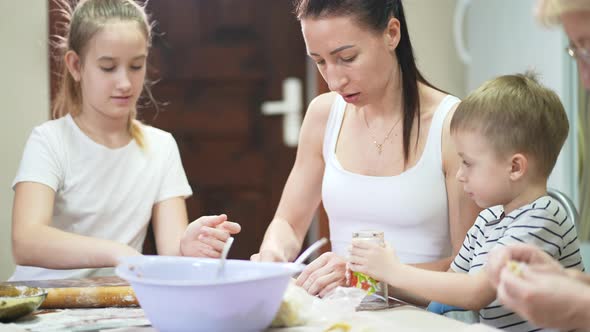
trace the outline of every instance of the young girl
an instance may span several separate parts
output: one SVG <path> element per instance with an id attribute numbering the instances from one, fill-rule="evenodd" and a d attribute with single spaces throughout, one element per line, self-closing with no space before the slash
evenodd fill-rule
<path id="1" fill-rule="evenodd" d="M 184 199 L 192 194 L 181 161 L 175 140 L 169 133 L 142 124 L 136 120 L 136 103 L 143 89 L 151 37 L 150 25 L 145 10 L 132 0 L 87 0 L 79 2 L 73 11 L 64 3 L 64 12 L 71 13 L 67 33 L 62 45 L 64 70 L 53 110 L 56 120 L 47 122 L 34 129 L 26 145 L 21 163 L 13 185 L 15 191 L 12 236 L 14 258 L 18 265 L 11 280 L 23 280 L 83 277 L 112 272 L 96 269 L 115 266 L 121 256 L 139 255 L 150 219 L 153 225 L 158 253 L 164 255 L 184 255 L 217 257 L 226 239 L 241 230 L 239 225 L 228 221 L 225 215 L 202 217 L 189 225 Z"/>

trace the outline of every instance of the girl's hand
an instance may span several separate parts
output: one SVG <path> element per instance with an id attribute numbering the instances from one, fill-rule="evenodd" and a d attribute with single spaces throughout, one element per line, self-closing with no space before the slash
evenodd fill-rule
<path id="1" fill-rule="evenodd" d="M 230 235 L 239 233 L 241 229 L 240 225 L 236 223 L 227 220 L 225 213 L 220 215 L 204 216 L 199 218 L 188 225 L 181 240 L 181 252 L 183 256 L 204 257 L 219 258 L 224 245 Z"/>
<path id="2" fill-rule="evenodd" d="M 393 275 L 401 264 L 392 247 L 387 244 L 383 247 L 376 243 L 364 240 L 353 240 L 350 252 L 349 266 L 352 271 L 364 273 L 374 278 L 374 279 L 384 281 Z"/>

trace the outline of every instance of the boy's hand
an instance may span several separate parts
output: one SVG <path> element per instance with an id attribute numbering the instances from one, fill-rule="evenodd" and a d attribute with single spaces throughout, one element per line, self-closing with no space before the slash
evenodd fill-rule
<path id="1" fill-rule="evenodd" d="M 353 240 L 350 252 L 349 266 L 352 271 L 364 273 L 374 278 L 374 279 L 384 281 L 390 278 L 394 274 L 401 263 L 395 254 L 394 250 L 388 244 L 384 247 L 372 242 L 364 240 Z"/>
<path id="2" fill-rule="evenodd" d="M 241 229 L 240 225 L 236 223 L 227 220 L 225 213 L 220 215 L 204 216 L 199 218 L 188 225 L 181 240 L 181 252 L 183 256 L 204 257 L 219 258 L 224 245 L 230 235 L 239 233 Z"/>

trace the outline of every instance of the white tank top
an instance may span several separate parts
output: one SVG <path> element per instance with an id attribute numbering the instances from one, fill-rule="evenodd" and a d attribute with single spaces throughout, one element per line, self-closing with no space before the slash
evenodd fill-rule
<path id="1" fill-rule="evenodd" d="M 446 96 L 435 111 L 422 155 L 415 165 L 399 175 L 382 177 L 361 175 L 345 170 L 339 162 L 335 154 L 337 141 L 343 120 L 346 104 L 341 96 L 337 96 L 332 107 L 325 133 L 323 148 L 325 167 L 322 188 L 323 203 L 329 219 L 330 234 L 332 251 L 346 258 L 353 231 L 369 229 L 384 231 L 386 241 L 394 248 L 401 261 L 405 263 L 418 263 L 429 262 L 451 255 L 447 195 L 442 162 L 442 132 L 444 120 L 451 109 L 460 100 L 452 96 Z"/>

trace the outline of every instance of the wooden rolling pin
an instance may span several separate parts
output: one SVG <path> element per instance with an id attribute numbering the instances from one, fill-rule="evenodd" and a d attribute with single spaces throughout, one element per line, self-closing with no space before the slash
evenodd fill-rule
<path id="1" fill-rule="evenodd" d="M 132 289 L 126 281 L 117 277 L 95 277 L 97 278 L 73 279 L 29 281 L 1 283 L 11 285 L 23 285 L 33 287 L 40 287 L 46 289 L 48 292 L 47 298 L 42 304 L 40 308 L 47 309 L 78 308 L 122 307 L 134 307 L 139 305 Z"/>
<path id="2" fill-rule="evenodd" d="M 138 302 L 132 289 L 130 286 L 96 286 L 94 287 L 80 287 L 58 288 L 48 288 L 48 294 L 46 299 L 42 304 L 40 308 L 48 309 L 67 308 L 88 308 L 111 307 L 123 307 L 138 306 Z"/>

